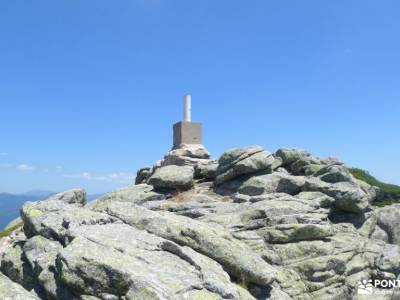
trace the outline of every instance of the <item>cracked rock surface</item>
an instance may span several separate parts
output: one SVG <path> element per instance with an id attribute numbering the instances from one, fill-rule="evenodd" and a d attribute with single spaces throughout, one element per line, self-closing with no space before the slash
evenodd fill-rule
<path id="1" fill-rule="evenodd" d="M 360 299 L 356 292 L 358 281 L 365 279 L 397 279 L 400 272 L 400 243 L 399 204 L 376 209 L 371 205 L 380 193 L 377 189 L 355 179 L 341 162 L 333 158 L 322 159 L 300 149 L 280 149 L 273 154 L 257 146 L 232 149 L 223 154 L 219 160 L 213 160 L 202 145 L 184 145 L 166 154 L 163 160 L 153 166 L 139 169 L 134 185 L 116 190 L 88 204 L 84 190 L 71 190 L 42 201 L 25 203 L 21 210 L 23 230 L 19 229 L 10 237 L 2 239 L 0 271 L 0 299 L 78 299 L 82 300 L 197 299 Z M 396 299 L 393 294 L 387 293 L 374 299 Z"/>

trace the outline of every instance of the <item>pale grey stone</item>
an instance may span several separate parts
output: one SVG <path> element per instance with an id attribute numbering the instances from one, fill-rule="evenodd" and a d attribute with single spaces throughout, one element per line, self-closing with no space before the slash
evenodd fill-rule
<path id="1" fill-rule="evenodd" d="M 305 150 L 301 149 L 295 149 L 283 148 L 276 151 L 275 156 L 280 157 L 282 160 L 282 165 L 284 166 L 288 166 L 298 160 L 302 158 L 304 158 L 310 156 L 309 152 Z"/>
<path id="2" fill-rule="evenodd" d="M 40 235 L 47 238 L 56 240 L 63 244 L 67 244 L 71 238 L 69 234 L 69 230 L 75 227 L 78 227 L 83 224 L 106 224 L 115 222 L 119 220 L 104 213 L 93 211 L 88 209 L 67 204 L 60 201 L 41 201 L 37 202 L 29 202 L 25 203 L 21 210 L 21 216 L 24 222 L 24 229 L 25 233 L 28 238 L 32 237 L 36 235 Z"/>
<path id="3" fill-rule="evenodd" d="M 380 256 L 376 263 L 376 266 L 381 270 L 386 272 L 390 272 L 395 274 L 399 274 L 400 270 L 400 247 L 397 245 L 385 244 L 382 251 Z"/>
<path id="4" fill-rule="evenodd" d="M 355 181 L 368 196 L 369 203 L 371 204 L 376 201 L 380 201 L 384 200 L 385 195 L 384 194 L 378 187 L 372 186 L 361 180 L 355 179 Z"/>
<path id="5" fill-rule="evenodd" d="M 217 175 L 214 181 L 216 185 L 220 185 L 239 176 L 254 173 L 260 171 L 264 171 L 271 172 L 274 164 L 275 159 L 271 153 L 264 151 L 261 147 L 257 146 L 250 146 L 252 147 L 240 148 L 236 148 L 231 150 L 224 153 L 219 160 L 219 164 L 217 170 Z"/>
<path id="6" fill-rule="evenodd" d="M 62 245 L 58 242 L 49 240 L 39 235 L 27 240 L 23 247 L 23 250 L 26 258 L 29 263 L 31 268 L 37 277 L 42 271 L 47 269 L 50 266 L 54 265 L 55 261 L 58 251 L 62 249 Z"/>
<path id="7" fill-rule="evenodd" d="M 320 169 L 324 167 L 323 163 L 322 162 L 318 157 L 308 156 L 303 156 L 296 160 L 288 166 L 286 166 L 293 174 L 298 175 L 310 175 L 310 173 L 313 173 L 316 169 Z"/>
<path id="8" fill-rule="evenodd" d="M 381 240 L 387 243 L 389 243 L 389 238 L 387 233 L 382 229 L 378 226 L 376 226 L 371 236 L 372 239 L 376 239 Z"/>
<path id="9" fill-rule="evenodd" d="M 368 197 L 366 193 L 356 183 L 344 182 L 340 182 L 332 184 L 328 183 L 316 178 L 307 179 L 303 188 L 304 191 L 318 191 L 324 193 L 329 196 L 335 199 L 334 205 L 339 209 L 345 211 L 357 213 L 363 212 L 367 208 L 369 204 Z"/>
<path id="10" fill-rule="evenodd" d="M 394 204 L 378 209 L 377 214 L 378 218 L 377 223 L 381 229 L 383 229 L 387 234 L 389 242 L 395 244 L 400 245 L 400 204 Z"/>
<path id="11" fill-rule="evenodd" d="M 156 169 L 153 175 L 148 179 L 148 184 L 153 185 L 157 189 L 170 189 L 185 190 L 190 189 L 193 185 L 194 171 L 193 167 L 187 166 L 181 166 L 169 165 Z"/>
<path id="12" fill-rule="evenodd" d="M 184 299 L 184 293 L 191 290 L 206 290 L 216 297 L 231 299 L 237 299 L 237 289 L 230 281 L 228 274 L 214 261 L 209 258 L 198 253 L 187 247 L 183 247 L 165 239 L 134 228 L 125 224 L 110 224 L 106 225 L 85 225 L 74 229 L 71 233 L 75 238 L 67 247 L 61 250 L 57 263 L 57 269 L 64 283 L 70 287 L 77 293 L 94 295 L 99 297 L 105 293 L 123 297 L 152 297 L 159 299 Z"/>
<path id="13" fill-rule="evenodd" d="M 238 191 L 243 194 L 252 196 L 270 193 L 285 193 L 293 195 L 299 193 L 302 187 L 305 183 L 305 178 L 298 176 L 293 176 L 281 173 L 273 173 L 271 174 L 254 176 L 243 182 Z"/>
<path id="14" fill-rule="evenodd" d="M 218 163 L 214 161 L 211 161 L 211 162 L 204 164 L 200 164 L 196 165 L 195 170 L 195 178 L 199 179 L 203 179 L 202 178 L 211 180 L 215 179 L 217 171 L 218 165 Z"/>
<path id="15" fill-rule="evenodd" d="M 164 158 L 161 164 L 163 166 L 173 165 L 182 166 L 195 166 L 201 164 L 206 164 L 210 162 L 210 154 L 204 146 L 200 144 L 182 144 L 177 148 L 175 148 L 167 153 Z"/>
<path id="16" fill-rule="evenodd" d="M 345 182 L 354 182 L 355 180 L 353 177 L 345 167 L 341 165 L 330 165 L 320 169 L 320 170 L 313 175 L 317 177 L 323 181 L 330 183 Z"/>
<path id="17" fill-rule="evenodd" d="M 208 159 L 210 158 L 210 154 L 206 148 L 203 145 L 199 144 L 181 144 L 179 147 L 174 149 L 167 153 L 167 157 L 169 154 L 173 154 L 177 156 L 182 156 L 201 159 Z"/>
<path id="18" fill-rule="evenodd" d="M 105 195 L 95 201 L 91 202 L 84 207 L 92 209 L 98 209 L 102 207 L 106 207 L 109 202 L 129 202 L 138 204 L 142 204 L 146 202 L 152 201 L 165 200 L 165 195 L 154 191 L 154 187 L 150 185 L 144 184 L 139 184 L 132 186 L 126 187 L 116 190 Z"/>
<path id="19" fill-rule="evenodd" d="M 214 299 L 303 299 L 351 299 L 356 293 L 356 283 L 362 278 L 382 278 L 395 279 L 400 272 L 400 248 L 398 240 L 398 207 L 394 205 L 382 208 L 375 208 L 368 206 L 379 197 L 377 188 L 349 177 L 345 166 L 336 160 L 310 156 L 307 151 L 286 149 L 279 151 L 280 156 L 270 155 L 259 146 L 230 150 L 217 163 L 202 153 L 179 149 L 147 172 L 152 174 L 163 169 L 162 163 L 191 164 L 193 186 L 188 191 L 176 190 L 176 184 L 169 189 L 154 190 L 153 185 L 141 184 L 120 189 L 82 207 L 82 197 L 68 196 L 68 192 L 47 201 L 25 204 L 21 211 L 25 234 L 18 239 L 9 237 L 2 239 L 0 252 L 2 256 L 1 269 L 8 277 L 29 289 L 34 297 L 49 300 L 63 300 Z M 218 186 L 212 181 L 216 167 L 226 180 Z M 0 300 L 3 295 L 0 277 Z"/>
<path id="20" fill-rule="evenodd" d="M 309 200 L 312 202 L 317 203 L 317 206 L 320 207 L 328 208 L 332 206 L 335 201 L 335 199 L 323 193 L 319 192 L 302 192 L 294 196 L 297 198 L 302 199 Z"/>
<path id="21" fill-rule="evenodd" d="M 63 248 L 61 244 L 55 241 L 52 241 L 38 235 L 33 237 L 26 242 L 23 248 L 24 253 L 34 275 L 44 291 L 48 299 L 59 299 L 63 300 L 76 299 L 78 298 L 72 295 L 68 288 L 61 283 L 59 281 L 55 272 L 55 262 L 59 251 Z"/>
<path id="22" fill-rule="evenodd" d="M 327 237 L 333 235 L 333 230 L 329 225 L 307 224 L 283 224 L 270 227 L 259 230 L 258 233 L 264 238 L 266 242 L 271 243 L 285 243 L 296 242 L 306 240 L 322 239 Z"/>
<path id="23" fill-rule="evenodd" d="M 27 260 L 23 251 L 24 241 L 20 241 L 13 244 L 11 248 L 5 253 L 1 259 L 1 266 L 0 268 L 2 273 L 15 282 L 21 285 L 28 290 L 30 290 L 36 287 L 35 277 L 32 272 L 32 270 Z"/>
<path id="24" fill-rule="evenodd" d="M 87 201 L 86 196 L 86 191 L 83 189 L 75 189 L 60 193 L 59 193 L 48 198 L 47 200 L 50 201 L 61 201 L 70 204 L 77 204 L 82 206 L 86 204 Z"/>
<path id="25" fill-rule="evenodd" d="M 118 206 L 111 203 L 107 209 L 108 213 L 123 220 L 126 223 L 182 245 L 187 246 L 211 258 L 219 263 L 233 276 L 240 276 L 248 281 L 260 284 L 267 284 L 273 281 L 275 270 L 245 245 L 233 239 L 229 233 L 220 228 L 216 228 L 201 222 L 184 217 L 174 215 L 170 213 L 159 214 L 141 207 L 127 203 L 120 203 Z"/>
<path id="26" fill-rule="evenodd" d="M 39 298 L 35 296 L 31 293 L 24 289 L 23 287 L 7 278 L 7 277 L 0 273 L 0 295 L 1 299 L 6 300 L 39 300 Z"/>

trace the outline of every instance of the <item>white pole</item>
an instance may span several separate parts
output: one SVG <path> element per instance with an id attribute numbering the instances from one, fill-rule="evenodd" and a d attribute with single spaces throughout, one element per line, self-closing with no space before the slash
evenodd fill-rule
<path id="1" fill-rule="evenodd" d="M 187 122 L 191 122 L 191 95 L 185 95 L 184 100 L 184 121 Z"/>

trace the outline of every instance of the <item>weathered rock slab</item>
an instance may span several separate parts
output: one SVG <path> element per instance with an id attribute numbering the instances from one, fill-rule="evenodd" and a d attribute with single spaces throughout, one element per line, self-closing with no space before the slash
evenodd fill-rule
<path id="1" fill-rule="evenodd" d="M 293 176 L 277 172 L 277 173 L 270 174 L 257 176 L 254 176 L 245 181 L 240 187 L 238 191 L 242 194 L 253 196 L 264 194 L 275 193 L 284 193 L 294 195 L 301 191 L 302 187 L 305 183 L 305 178 L 300 176 Z"/>
<path id="2" fill-rule="evenodd" d="M 39 300 L 39 298 L 35 296 L 26 290 L 21 286 L 19 284 L 15 283 L 2 274 L 0 272 L 0 295 L 1 299 L 6 300 Z"/>
<path id="3" fill-rule="evenodd" d="M 275 159 L 271 153 L 264 151 L 261 147 L 257 146 L 252 146 L 250 147 L 240 148 L 236 148 L 228 151 L 224 153 L 221 157 L 218 162 L 217 175 L 214 182 L 218 185 L 242 175 L 254 173 L 258 171 L 269 170 L 269 172 L 272 171 L 272 167 L 274 164 Z"/>
<path id="4" fill-rule="evenodd" d="M 75 189 L 60 193 L 59 193 L 48 198 L 47 200 L 52 201 L 61 201 L 70 204 L 77 204 L 82 206 L 86 204 L 87 201 L 86 196 L 86 191 L 82 189 Z"/>
<path id="5" fill-rule="evenodd" d="M 275 270 L 244 244 L 232 238 L 230 234 L 222 228 L 218 228 L 181 216 L 177 216 L 170 213 L 164 213 L 160 214 L 146 209 L 142 207 L 126 203 L 116 205 L 112 202 L 106 210 L 109 214 L 122 220 L 126 223 L 131 225 L 139 229 L 144 230 L 163 238 L 174 242 L 180 245 L 189 247 L 207 256 L 221 264 L 230 275 L 254 283 L 264 285 L 271 283 L 274 279 Z"/>
<path id="6" fill-rule="evenodd" d="M 169 165 L 163 167 L 157 168 L 152 176 L 148 179 L 148 184 L 154 186 L 155 189 L 169 189 L 186 190 L 190 189 L 193 185 L 194 173 L 194 168 L 190 166 L 181 166 Z"/>

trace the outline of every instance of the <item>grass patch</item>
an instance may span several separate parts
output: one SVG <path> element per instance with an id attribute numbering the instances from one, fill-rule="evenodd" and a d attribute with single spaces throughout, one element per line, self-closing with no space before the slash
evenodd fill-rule
<path id="1" fill-rule="evenodd" d="M 400 202 L 398 199 L 397 201 L 391 200 L 383 200 L 381 201 L 376 201 L 371 205 L 378 207 L 383 207 L 389 205 L 396 204 L 394 203 L 398 203 Z"/>
<path id="2" fill-rule="evenodd" d="M 9 228 L 5 230 L 1 231 L 0 232 L 0 238 L 6 237 L 8 236 L 14 231 L 22 226 L 24 224 L 21 222 L 17 224 L 16 225 Z"/>
<path id="3" fill-rule="evenodd" d="M 392 184 L 385 183 L 380 181 L 373 176 L 367 171 L 357 168 L 348 168 L 349 172 L 356 178 L 380 189 L 383 194 L 383 200 L 374 202 L 374 205 L 380 206 L 391 205 L 389 204 L 400 202 L 400 186 Z"/>

